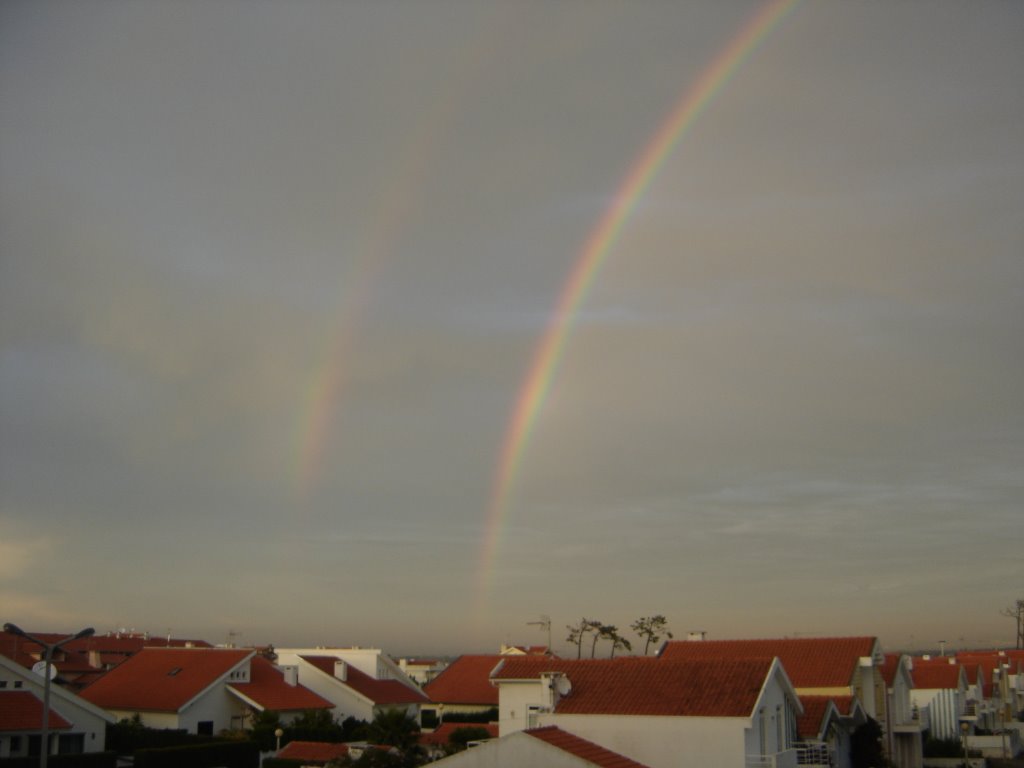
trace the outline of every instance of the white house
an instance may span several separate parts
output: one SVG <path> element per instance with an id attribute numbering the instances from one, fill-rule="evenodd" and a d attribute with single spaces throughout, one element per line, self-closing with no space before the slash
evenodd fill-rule
<path id="1" fill-rule="evenodd" d="M 488 741 L 435 763 L 446 768 L 521 768 L 525 766 L 543 766 L 547 768 L 649 768 L 643 764 L 555 727 L 536 729 L 516 732 L 504 737 Z"/>
<path id="2" fill-rule="evenodd" d="M 17 757 L 40 753 L 42 741 L 44 678 L 5 656 L 0 655 L 0 758 Z M 108 723 L 114 722 L 114 718 L 102 709 L 55 684 L 50 685 L 50 714 L 48 725 L 49 754 L 85 753 L 103 751 L 105 747 L 105 730 Z"/>
<path id="3" fill-rule="evenodd" d="M 642 657 L 580 661 L 509 657 L 490 676 L 499 689 L 499 730 L 502 737 L 524 730 L 552 726 L 654 768 L 685 768 L 689 766 L 764 764 L 783 768 L 796 765 L 796 723 L 803 709 L 778 659 L 676 662 Z"/>
<path id="4" fill-rule="evenodd" d="M 818 768 L 849 768 L 852 764 L 850 753 L 852 733 L 867 721 L 867 715 L 854 696 L 814 696 L 802 695 L 800 700 L 804 708 L 804 713 L 797 723 L 800 741 L 797 745 L 798 753 L 798 763 L 803 766 Z"/>
<path id="5" fill-rule="evenodd" d="M 83 697 L 119 718 L 131 717 L 137 712 L 145 726 L 160 729 L 183 729 L 192 733 L 212 735 L 224 730 L 236 730 L 246 726 L 253 711 L 273 710 L 281 712 L 284 722 L 306 709 L 330 709 L 331 703 L 298 683 L 296 670 L 277 669 L 268 661 L 248 649 L 190 648 L 185 649 L 145 648 L 110 671 L 82 692 Z"/>
<path id="6" fill-rule="evenodd" d="M 905 654 L 887 654 L 882 669 L 887 694 L 886 720 L 882 725 L 885 732 L 887 753 L 898 768 L 920 768 L 923 764 L 923 733 L 929 728 L 928 709 L 914 705 L 911 693 L 914 685 L 911 673 L 911 657 Z"/>
<path id="7" fill-rule="evenodd" d="M 927 707 L 931 736 L 940 739 L 957 739 L 961 737 L 960 723 L 962 718 L 969 717 L 973 721 L 974 717 L 965 715 L 968 685 L 966 672 L 961 664 L 951 657 L 942 657 L 937 659 L 913 658 L 910 663 L 910 671 L 914 686 L 910 693 L 913 705 L 920 709 Z"/>
<path id="8" fill-rule="evenodd" d="M 378 712 L 390 709 L 401 709 L 419 724 L 421 707 L 428 702 L 428 698 L 413 680 L 394 662 L 378 649 L 348 648 L 277 648 L 276 652 L 278 664 L 294 665 L 298 670 L 299 680 L 308 688 L 333 704 L 332 714 L 338 721 L 351 717 L 370 722 Z"/>

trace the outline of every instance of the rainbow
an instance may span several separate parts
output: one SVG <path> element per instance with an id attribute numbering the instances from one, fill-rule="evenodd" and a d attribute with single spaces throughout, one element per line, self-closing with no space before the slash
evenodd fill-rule
<path id="1" fill-rule="evenodd" d="M 601 219 L 591 233 L 572 267 L 553 312 L 551 321 L 536 349 L 515 403 L 502 445 L 486 519 L 478 567 L 478 606 L 481 612 L 490 592 L 500 535 L 507 515 L 510 496 L 532 431 L 555 376 L 575 317 L 603 263 L 642 196 L 688 130 L 756 48 L 798 4 L 801 0 L 769 0 L 753 15 L 684 92 L 681 98 L 633 164 Z"/>
<path id="2" fill-rule="evenodd" d="M 308 381 L 303 388 L 291 436 L 292 456 L 290 475 L 295 495 L 302 501 L 316 490 L 323 472 L 325 459 L 347 383 L 349 370 L 356 353 L 359 325 L 364 321 L 373 291 L 395 254 L 406 230 L 406 224 L 413 216 L 422 191 L 435 167 L 439 148 L 450 132 L 451 123 L 459 114 L 460 106 L 476 80 L 488 69 L 482 64 L 508 27 L 509 14 L 515 7 L 510 4 L 498 9 L 463 47 L 452 76 L 441 79 L 444 84 L 431 100 L 432 107 L 420 115 L 402 148 L 395 152 L 391 173 L 385 175 L 380 197 L 362 242 L 358 244 L 338 302 L 340 310 L 328 325 L 329 331 L 316 358 Z"/>

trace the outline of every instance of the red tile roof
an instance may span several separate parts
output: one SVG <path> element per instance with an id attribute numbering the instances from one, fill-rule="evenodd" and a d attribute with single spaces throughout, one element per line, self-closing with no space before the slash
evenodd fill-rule
<path id="1" fill-rule="evenodd" d="M 961 667 L 947 664 L 919 666 L 916 659 L 911 670 L 911 676 L 916 689 L 955 689 L 959 687 Z"/>
<path id="2" fill-rule="evenodd" d="M 854 715 L 856 710 L 859 706 L 859 702 L 853 695 L 848 696 L 835 696 L 831 697 L 840 715 L 844 717 L 849 717 Z"/>
<path id="3" fill-rule="evenodd" d="M 543 672 L 562 672 L 568 679 L 572 688 L 556 705 L 556 713 L 685 716 L 746 717 L 753 712 L 773 663 L 772 658 L 727 660 L 709 659 L 686 661 L 668 661 L 656 658 L 632 657 L 599 660 L 571 661 L 530 657 L 509 657 L 492 677 L 496 680 L 526 680 L 539 678 Z"/>
<path id="4" fill-rule="evenodd" d="M 87 700 L 105 709 L 175 712 L 236 666 L 253 655 L 254 651 L 239 649 L 182 649 L 146 648 L 134 655 L 82 691 L 80 695 Z"/>
<path id="5" fill-rule="evenodd" d="M 826 725 L 825 719 L 830 707 L 835 706 L 832 697 L 826 696 L 812 696 L 802 695 L 800 700 L 805 712 L 797 721 L 797 730 L 801 739 L 808 740 L 818 740 L 822 735 Z"/>
<path id="6" fill-rule="evenodd" d="M 905 658 L 903 654 L 886 654 L 884 658 L 884 662 L 881 668 L 882 675 L 887 687 L 891 687 L 894 685 L 896 676 L 899 670 L 901 660 Z"/>
<path id="7" fill-rule="evenodd" d="M 430 700 L 436 703 L 493 706 L 498 706 L 498 690 L 490 683 L 490 673 L 501 661 L 516 658 L 494 654 L 486 655 L 466 655 L 460 656 L 435 678 L 424 686 L 424 690 Z"/>
<path id="8" fill-rule="evenodd" d="M 555 726 L 526 730 L 525 733 L 601 768 L 647 768 L 643 764 L 565 731 Z"/>
<path id="9" fill-rule="evenodd" d="M 832 638 L 810 638 L 703 641 L 676 641 L 665 643 L 658 657 L 667 660 L 704 659 L 739 659 L 749 657 L 778 657 L 795 689 L 851 686 L 861 657 L 872 657 L 877 641 L 872 637 L 836 637 Z"/>
<path id="10" fill-rule="evenodd" d="M 345 680 L 335 679 L 379 705 L 398 704 L 427 703 L 429 699 L 423 694 L 396 680 L 379 680 L 346 663 L 345 668 Z M 335 677 L 336 663 L 345 661 L 339 657 L 327 655 L 304 655 L 300 658 L 328 675 Z"/>
<path id="11" fill-rule="evenodd" d="M 264 710 L 285 712 L 312 709 L 333 709 L 334 704 L 300 684 L 290 685 L 285 681 L 283 672 L 264 657 L 255 656 L 251 661 L 250 683 L 231 683 L 230 687 L 257 704 Z"/>
<path id="12" fill-rule="evenodd" d="M 467 728 L 482 728 L 486 730 L 489 738 L 497 738 L 499 734 L 499 726 L 495 723 L 471 723 L 457 722 L 453 723 L 443 723 L 431 733 L 421 733 L 419 740 L 419 744 L 430 745 L 444 745 L 449 743 L 451 735 L 458 729 Z"/>
<path id="13" fill-rule="evenodd" d="M 43 702 L 29 691 L 0 691 L 0 732 L 21 732 L 41 730 L 43 719 Z M 62 730 L 71 728 L 71 724 L 51 708 L 49 715 L 49 730 Z"/>
<path id="14" fill-rule="evenodd" d="M 378 705 L 426 703 L 430 700 L 423 694 L 396 680 L 378 680 L 348 664 L 345 683 L 352 688 Z"/>
<path id="15" fill-rule="evenodd" d="M 341 743 L 313 742 L 308 741 L 293 741 L 286 744 L 275 756 L 282 759 L 299 760 L 311 763 L 325 763 L 348 754 L 349 750 L 348 745 Z"/>

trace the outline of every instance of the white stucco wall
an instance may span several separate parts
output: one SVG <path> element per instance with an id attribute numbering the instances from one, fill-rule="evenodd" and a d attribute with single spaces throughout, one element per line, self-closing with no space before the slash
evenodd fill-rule
<path id="1" fill-rule="evenodd" d="M 359 720 L 372 721 L 374 714 L 373 702 L 361 696 L 337 679 L 305 661 L 300 657 L 317 655 L 324 656 L 335 655 L 335 649 L 295 649 L 276 649 L 279 664 L 294 665 L 298 667 L 298 682 L 318 695 L 333 703 L 332 716 L 340 722 L 351 716 Z"/>
<path id="2" fill-rule="evenodd" d="M 545 679 L 520 681 L 502 680 L 499 685 L 499 732 L 503 737 L 530 727 L 554 725 L 655 768 L 705 767 L 711 765 L 744 765 L 747 755 L 774 755 L 790 749 L 796 721 L 791 692 L 780 667 L 775 666 L 766 681 L 754 717 L 701 717 L 606 715 L 572 715 L 557 712 L 557 686 L 553 689 Z M 540 708 L 530 721 L 530 706 Z M 762 718 L 764 730 L 762 751 Z"/>
<path id="3" fill-rule="evenodd" d="M 706 768 L 710 766 L 745 766 L 744 728 L 749 722 L 739 718 L 694 718 L 641 716 L 544 714 L 539 717 L 541 726 L 553 725 L 654 768 Z"/>
<path id="4" fill-rule="evenodd" d="M 546 768 L 593 768 L 594 764 L 550 745 L 524 733 L 519 732 L 503 738 L 492 740 L 431 764 L 448 768 L 532 768 L 539 766 Z"/>
<path id="5" fill-rule="evenodd" d="M 50 706 L 52 711 L 58 714 L 71 724 L 71 729 L 59 731 L 65 734 L 83 734 L 84 752 L 96 752 L 105 750 L 106 723 L 114 721 L 113 715 L 55 684 L 51 684 Z M 0 677 L 6 684 L 3 690 L 9 691 L 22 690 L 30 692 L 42 702 L 45 695 L 43 678 L 4 656 L 0 656 Z M 0 756 L 7 756 L 2 753 L 3 749 L 9 750 L 9 741 L 0 748 Z"/>
<path id="6" fill-rule="evenodd" d="M 959 715 L 962 710 L 962 705 L 960 692 L 952 689 L 914 689 L 910 691 L 912 702 L 919 707 L 928 707 L 931 735 L 936 738 L 943 739 L 960 738 Z"/>
<path id="7" fill-rule="evenodd" d="M 178 712 L 160 712 L 144 711 L 138 712 L 145 727 L 156 729 L 183 729 L 193 734 L 197 733 L 198 723 L 212 720 L 214 736 L 223 730 L 240 727 L 242 718 L 246 713 L 246 707 L 241 701 L 227 691 L 226 686 L 218 685 Z M 116 719 L 129 718 L 136 714 L 136 710 L 110 710 Z"/>

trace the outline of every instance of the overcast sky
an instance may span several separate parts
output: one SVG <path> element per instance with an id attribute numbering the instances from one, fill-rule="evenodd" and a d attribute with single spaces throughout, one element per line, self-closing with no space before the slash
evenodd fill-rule
<path id="1" fill-rule="evenodd" d="M 1021 2 L 802 2 L 767 34 L 676 145 L 630 215 L 579 307 L 509 492 L 489 560 L 487 519 L 515 406 L 573 267 L 660 126 L 762 6 L 752 2 L 388 0 L 2 1 L 0 5 L 0 609 L 3 619 L 37 631 L 135 629 L 243 643 L 375 645 L 395 653 L 482 651 L 547 639 L 530 621 L 551 616 L 556 648 L 581 615 L 626 627 L 637 616 L 664 613 L 676 634 L 703 629 L 715 638 L 812 634 L 877 634 L 887 648 L 1014 643 L 1014 624 L 998 612 L 1024 596 L 1024 12 Z"/>

